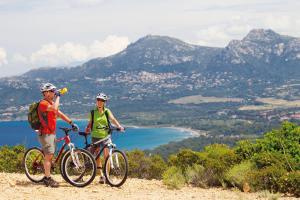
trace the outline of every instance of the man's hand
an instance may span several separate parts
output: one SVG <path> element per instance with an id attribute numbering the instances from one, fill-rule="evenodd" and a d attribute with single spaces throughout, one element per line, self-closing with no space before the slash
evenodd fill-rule
<path id="1" fill-rule="evenodd" d="M 55 90 L 55 92 L 54 90 L 55 96 L 60 96 L 61 94 L 59 90 Z"/>
<path id="2" fill-rule="evenodd" d="M 72 130 L 77 132 L 78 130 L 79 132 L 79 128 L 77 124 L 71 123 Z"/>

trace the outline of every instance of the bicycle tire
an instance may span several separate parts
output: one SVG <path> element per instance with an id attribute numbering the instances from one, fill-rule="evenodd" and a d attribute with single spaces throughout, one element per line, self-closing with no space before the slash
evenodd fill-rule
<path id="1" fill-rule="evenodd" d="M 65 158 L 66 154 L 71 150 L 67 149 L 69 150 L 64 151 L 61 157 L 59 165 L 60 169 L 59 167 L 61 175 L 66 182 L 67 182 L 67 179 L 64 173 L 63 168 L 63 162 Z"/>
<path id="2" fill-rule="evenodd" d="M 63 162 L 63 167 L 62 169 L 66 179 L 65 180 L 72 185 L 78 187 L 84 187 L 91 183 L 95 178 L 96 174 L 96 163 L 94 158 L 91 153 L 84 149 L 79 148 L 75 148 L 77 149 L 74 149 L 75 155 L 79 158 L 77 159 L 75 158 L 78 165 L 81 165 L 77 168 L 75 163 L 74 165 L 74 161 L 71 155 L 71 151 L 69 151 L 65 154 Z"/>
<path id="3" fill-rule="evenodd" d="M 112 154 L 108 156 L 105 160 L 104 170 L 104 174 L 106 179 L 106 181 L 110 186 L 114 187 L 118 187 L 122 186 L 125 182 L 127 178 L 128 174 L 128 161 L 126 156 L 124 152 L 120 151 L 121 150 L 114 149 L 112 152 Z M 115 168 L 111 168 L 112 165 Z M 113 165 L 110 164 L 113 163 Z"/>
<path id="4" fill-rule="evenodd" d="M 29 148 L 25 153 L 23 159 L 23 164 L 26 176 L 27 176 L 27 178 L 33 182 L 38 183 L 42 181 L 44 177 L 44 165 L 43 167 L 44 159 L 44 155 L 41 149 L 40 149 L 36 147 L 31 147 L 33 148 Z"/>

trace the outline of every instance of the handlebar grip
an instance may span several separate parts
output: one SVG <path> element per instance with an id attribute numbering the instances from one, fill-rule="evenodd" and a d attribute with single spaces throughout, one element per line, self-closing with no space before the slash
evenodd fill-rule
<path id="1" fill-rule="evenodd" d="M 78 132 L 78 134 L 84 136 L 89 135 L 85 132 Z"/>

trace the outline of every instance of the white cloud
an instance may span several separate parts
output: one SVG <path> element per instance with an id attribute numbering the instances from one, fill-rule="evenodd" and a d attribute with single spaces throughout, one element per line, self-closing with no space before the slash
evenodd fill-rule
<path id="1" fill-rule="evenodd" d="M 42 66 L 52 66 L 67 65 L 78 62 L 83 62 L 96 57 L 105 57 L 116 53 L 126 48 L 129 43 L 128 37 L 108 36 L 104 41 L 100 41 L 96 40 L 90 45 L 85 45 L 68 42 L 61 45 L 53 43 L 43 45 L 41 49 L 31 54 L 30 59 L 30 63 L 35 66 L 41 67 Z"/>
<path id="2" fill-rule="evenodd" d="M 114 35 L 110 35 L 112 36 L 108 36 L 103 42 L 97 40 L 93 42 L 91 46 L 89 48 L 89 57 L 103 57 L 111 55 L 116 53 L 122 50 L 127 47 L 129 43 L 129 39 L 126 37 L 119 37 Z"/>
<path id="3" fill-rule="evenodd" d="M 8 63 L 7 60 L 7 55 L 5 49 L 1 48 L 0 49 L 0 66 L 4 65 Z"/>

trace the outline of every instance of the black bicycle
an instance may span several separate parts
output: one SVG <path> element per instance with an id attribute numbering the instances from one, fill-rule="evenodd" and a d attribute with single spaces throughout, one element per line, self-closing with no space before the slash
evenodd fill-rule
<path id="1" fill-rule="evenodd" d="M 95 147 L 100 143 L 105 141 L 105 145 L 101 148 L 100 152 L 95 155 L 94 156 L 94 157 L 96 161 L 100 157 L 106 147 L 107 148 L 109 149 L 109 154 L 105 160 L 104 165 L 103 172 L 107 182 L 110 186 L 115 187 L 119 187 L 124 184 L 127 178 L 128 172 L 128 163 L 127 158 L 125 153 L 117 149 L 116 144 L 112 143 L 112 142 L 111 138 L 114 131 L 120 131 L 120 129 L 113 127 L 104 127 L 101 129 L 107 130 L 110 134 L 106 137 L 94 143 L 89 144 L 87 139 L 88 135 L 86 132 L 79 132 L 79 135 L 84 136 L 85 143 L 84 141 L 85 147 L 83 148 L 93 153 L 91 149 L 95 149 Z"/>

